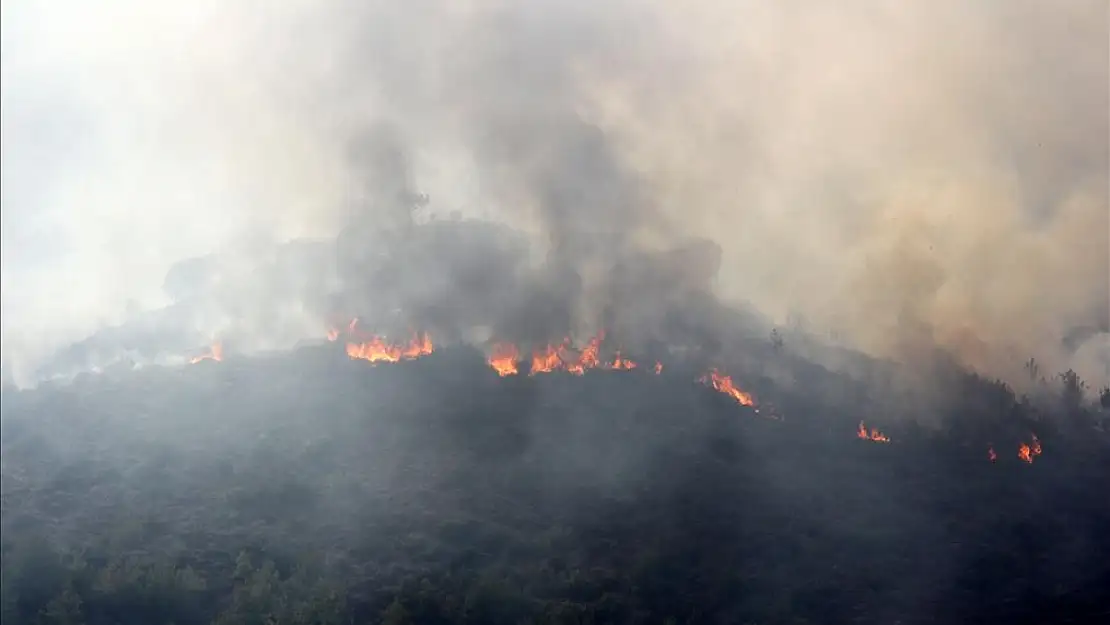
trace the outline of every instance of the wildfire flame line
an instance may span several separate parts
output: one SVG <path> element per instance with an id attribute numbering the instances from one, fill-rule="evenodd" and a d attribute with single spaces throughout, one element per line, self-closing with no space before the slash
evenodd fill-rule
<path id="1" fill-rule="evenodd" d="M 592 369 L 627 371 L 639 368 L 639 363 L 623 355 L 620 350 L 616 350 L 611 361 L 603 360 L 599 354 L 605 333 L 600 333 L 590 339 L 582 349 L 576 352 L 572 347 L 569 338 L 559 343 L 551 343 L 534 349 L 528 362 L 530 376 L 562 371 L 575 375 L 581 375 Z M 510 343 L 495 343 L 487 359 L 488 364 L 501 378 L 519 374 L 522 362 L 520 349 Z M 713 368 L 701 378 L 701 382 L 730 397 L 742 405 L 755 408 L 758 413 L 757 403 L 753 395 L 740 389 L 730 377 Z M 663 363 L 657 361 L 651 369 L 656 376 L 663 372 Z"/>
<path id="2" fill-rule="evenodd" d="M 601 360 L 600 352 L 605 332 L 599 332 L 579 350 L 574 349 L 569 338 L 557 344 L 550 344 L 534 349 L 529 359 L 522 359 L 520 349 L 512 343 L 502 342 L 494 344 L 487 359 L 489 365 L 500 377 L 517 376 L 526 360 L 531 376 L 559 371 L 580 375 L 591 369 L 626 371 L 640 368 L 638 363 L 622 355 L 621 350 L 616 350 L 611 361 Z M 354 336 L 359 319 L 355 317 L 346 326 L 347 337 L 346 352 L 350 359 L 366 360 L 372 363 L 393 363 L 420 358 L 434 352 L 434 344 L 427 333 L 414 333 L 409 341 L 402 343 L 391 342 L 378 335 L 361 341 Z M 698 380 L 741 404 L 759 411 L 754 396 L 738 387 L 730 376 L 723 374 L 716 368 L 712 368 Z M 1031 443 L 1019 442 L 1017 454 L 1022 461 L 1030 463 L 1044 451 L 1041 442 L 1035 434 L 1031 433 Z M 889 443 L 892 439 L 876 428 L 869 428 L 860 420 L 856 433 L 858 438 L 875 442 Z M 209 347 L 208 352 L 191 358 L 190 363 L 194 364 L 207 360 L 218 362 L 224 360 L 222 342 L 215 342 Z M 340 339 L 341 332 L 337 327 L 327 329 L 327 340 L 334 343 Z M 995 463 L 998 457 L 993 444 L 987 444 L 988 461 Z M 663 372 L 663 363 L 657 360 L 652 370 L 657 376 Z"/>
<path id="3" fill-rule="evenodd" d="M 493 345 L 487 358 L 487 364 L 501 377 L 518 375 L 526 364 L 530 376 L 561 371 L 580 376 L 592 369 L 627 371 L 638 369 L 640 364 L 616 350 L 611 361 L 603 360 L 599 354 L 606 334 L 602 331 L 590 338 L 580 350 L 575 350 L 568 337 L 559 343 L 552 343 L 533 349 L 530 358 L 522 358 L 521 350 L 513 343 L 499 342 Z M 354 318 L 345 329 L 348 336 L 346 351 L 350 359 L 361 359 L 376 363 L 410 360 L 432 353 L 434 346 L 427 334 L 416 334 L 407 344 L 392 343 L 378 335 L 362 342 L 352 339 L 359 319 Z M 755 400 L 750 394 L 739 389 L 729 376 L 722 375 L 715 369 L 703 379 L 718 391 L 729 395 L 743 405 L 755 407 Z M 327 330 L 327 341 L 337 342 L 344 333 L 337 327 L 333 326 Z M 663 364 L 657 360 L 651 369 L 657 376 L 663 372 Z"/>
<path id="4" fill-rule="evenodd" d="M 381 337 L 374 337 L 364 342 L 348 342 L 346 346 L 346 353 L 352 359 L 362 359 L 373 363 L 384 362 L 394 363 L 403 360 L 412 360 L 430 354 L 434 351 L 434 346 L 429 336 L 425 333 L 414 334 L 409 342 L 401 344 L 390 343 Z"/>
<path id="5" fill-rule="evenodd" d="M 559 343 L 552 343 L 533 349 L 530 358 L 522 359 L 520 350 L 516 345 L 509 343 L 497 343 L 493 346 L 487 359 L 488 365 L 502 377 L 520 374 L 522 364 L 527 364 L 530 376 L 561 371 L 576 375 L 584 375 L 587 370 L 596 369 L 621 370 L 634 370 L 640 365 L 636 362 L 624 356 L 617 350 L 612 361 L 605 361 L 600 357 L 601 346 L 605 333 L 601 332 L 590 338 L 586 345 L 579 350 L 574 349 L 569 338 Z M 657 362 L 654 370 L 657 375 L 662 372 L 662 364 Z"/>

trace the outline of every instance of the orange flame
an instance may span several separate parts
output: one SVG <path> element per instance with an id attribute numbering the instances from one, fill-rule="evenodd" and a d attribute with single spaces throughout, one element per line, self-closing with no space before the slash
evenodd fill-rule
<path id="1" fill-rule="evenodd" d="M 590 369 L 597 368 L 600 363 L 598 355 L 600 350 L 600 345 L 604 337 L 603 332 L 591 338 L 576 359 L 572 358 L 567 358 L 568 362 L 566 366 L 567 371 L 575 375 L 583 375 L 586 369 Z M 569 340 L 565 340 L 563 346 L 563 352 L 566 353 Z"/>
<path id="2" fill-rule="evenodd" d="M 1026 443 L 1022 443 L 1019 445 L 1018 456 L 1020 459 L 1028 463 L 1033 463 L 1033 457 L 1031 453 L 1031 449 Z"/>
<path id="3" fill-rule="evenodd" d="M 191 364 L 195 364 L 205 360 L 212 360 L 217 362 L 222 361 L 223 352 L 222 349 L 222 345 L 220 342 L 216 342 L 210 347 L 209 352 L 192 358 L 190 361 Z"/>
<path id="4" fill-rule="evenodd" d="M 557 344 L 550 344 L 533 350 L 530 368 L 531 375 L 562 370 L 575 375 L 583 375 L 588 369 L 628 370 L 636 369 L 639 365 L 635 361 L 623 356 L 619 350 L 615 352 L 613 362 L 603 361 L 600 356 L 601 346 L 605 336 L 603 331 L 590 339 L 580 352 L 576 352 L 568 338 Z M 657 374 L 662 368 L 661 363 L 657 363 L 656 368 Z"/>
<path id="5" fill-rule="evenodd" d="M 533 351 L 530 371 L 530 375 L 535 375 L 541 373 L 548 373 L 553 371 L 562 366 L 558 348 L 549 344 L 542 349 L 538 349 Z"/>
<path id="6" fill-rule="evenodd" d="M 516 346 L 510 343 L 499 343 L 494 346 L 491 354 L 488 360 L 488 364 L 497 372 L 499 376 L 504 377 L 518 374 L 518 367 L 517 363 L 519 356 L 519 351 Z"/>
<path id="7" fill-rule="evenodd" d="M 376 337 L 361 343 L 347 343 L 346 352 L 351 359 L 360 359 L 367 360 L 373 363 L 382 362 L 389 362 L 394 363 L 403 360 L 412 360 L 432 353 L 434 349 L 431 339 L 426 333 L 416 335 L 406 344 L 391 344 L 380 337 Z"/>
<path id="8" fill-rule="evenodd" d="M 863 421 L 860 421 L 857 431 L 857 437 L 858 437 L 864 440 L 869 440 L 877 442 L 890 442 L 890 438 L 877 429 L 873 428 L 869 432 Z"/>
<path id="9" fill-rule="evenodd" d="M 730 376 L 722 375 L 716 368 L 712 368 L 701 380 L 702 382 L 710 385 L 716 390 L 730 396 L 743 406 L 755 407 L 755 401 L 752 395 L 739 389 L 735 385 Z"/>
<path id="10" fill-rule="evenodd" d="M 997 455 L 992 445 L 988 445 L 988 457 L 990 462 L 994 463 L 997 459 Z"/>
<path id="11" fill-rule="evenodd" d="M 1032 440 L 1032 444 L 1020 443 L 1018 451 L 1018 457 L 1026 463 L 1032 463 L 1035 457 L 1041 455 L 1042 451 L 1042 447 L 1038 438 L 1035 434 L 1031 434 Z"/>
<path id="12" fill-rule="evenodd" d="M 635 362 L 626 358 L 622 358 L 620 351 L 616 351 L 614 359 L 611 368 L 615 370 L 630 370 L 634 369 L 639 365 Z"/>
<path id="13" fill-rule="evenodd" d="M 626 357 L 617 349 L 611 362 L 601 360 L 600 353 L 605 334 L 603 330 L 590 339 L 580 351 L 572 347 L 569 337 L 557 344 L 551 343 L 533 350 L 529 364 L 530 376 L 563 370 L 574 375 L 583 375 L 588 369 L 606 369 L 618 371 L 627 371 L 639 368 L 639 363 Z M 415 359 L 433 352 L 433 344 L 426 334 L 420 334 L 404 345 L 395 344 L 377 336 L 363 342 L 347 342 L 346 352 L 350 358 L 367 360 L 371 362 L 394 362 Z M 502 377 L 519 374 L 521 363 L 521 352 L 517 346 L 507 341 L 494 344 L 486 363 Z M 756 408 L 757 404 L 753 395 L 738 388 L 729 375 L 723 375 L 715 368 L 701 378 L 702 382 L 729 396 L 742 405 Z M 328 341 L 337 341 L 342 332 L 334 327 L 328 330 Z M 353 335 L 358 322 L 357 317 L 347 326 L 347 335 Z M 656 375 L 662 374 L 664 364 L 660 361 L 655 361 L 653 369 Z"/>

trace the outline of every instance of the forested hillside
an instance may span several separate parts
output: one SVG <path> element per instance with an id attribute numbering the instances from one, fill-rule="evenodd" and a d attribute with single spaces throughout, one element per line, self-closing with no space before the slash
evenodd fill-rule
<path id="1" fill-rule="evenodd" d="M 945 413 L 919 425 L 893 411 L 861 427 L 860 414 L 877 414 L 847 378 L 810 393 L 805 379 L 776 391 L 774 408 L 745 406 L 706 385 L 680 363 L 655 374 L 645 369 L 499 378 L 470 348 L 443 349 L 416 361 L 374 366 L 328 345 L 265 358 L 210 360 L 192 366 L 113 372 L 3 395 L 3 623 L 86 624 L 593 623 L 1095 623 L 1110 613 L 1110 498 L 1106 497 L 1110 452 L 1098 405 L 1054 395 L 1023 401 L 1003 386 L 967 375 Z"/>

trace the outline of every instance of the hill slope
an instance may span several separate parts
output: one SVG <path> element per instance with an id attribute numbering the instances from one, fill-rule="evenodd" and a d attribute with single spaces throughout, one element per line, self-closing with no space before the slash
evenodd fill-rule
<path id="1" fill-rule="evenodd" d="M 1027 465 L 1006 446 L 992 464 L 981 445 L 960 446 L 961 431 L 930 434 L 908 427 L 888 445 L 856 438 L 857 415 L 793 399 L 784 421 L 766 419 L 706 387 L 679 365 L 657 376 L 636 370 L 499 379 L 470 349 L 446 349 L 418 361 L 377 367 L 347 359 L 329 346 L 266 358 L 84 377 L 70 385 L 3 394 L 3 623 L 176 623 L 825 623 L 1090 622 L 1108 609 L 1110 503 L 1103 494 L 1110 465 L 1105 440 L 1062 432 L 1044 441 L 1044 453 Z"/>

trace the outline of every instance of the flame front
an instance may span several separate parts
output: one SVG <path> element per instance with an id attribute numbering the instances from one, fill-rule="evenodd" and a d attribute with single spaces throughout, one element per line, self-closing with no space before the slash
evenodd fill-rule
<path id="1" fill-rule="evenodd" d="M 731 397 L 744 406 L 755 407 L 755 402 L 754 397 L 750 394 L 741 390 L 735 385 L 730 376 L 721 374 L 716 368 L 712 368 L 702 379 L 703 383 L 711 385 L 714 389 Z"/>
<path id="2" fill-rule="evenodd" d="M 557 344 L 549 344 L 532 350 L 530 362 L 530 376 L 562 370 L 575 375 L 583 375 L 588 369 L 631 370 L 639 368 L 639 363 L 623 356 L 620 350 L 615 351 L 611 362 L 603 361 L 600 355 L 605 332 L 599 332 L 579 351 L 572 347 L 569 338 Z M 427 333 L 415 333 L 408 343 L 392 343 L 377 335 L 360 342 L 354 337 L 359 320 L 356 316 L 346 327 L 346 353 L 352 359 L 391 363 L 416 359 L 434 352 L 433 342 Z M 487 360 L 488 364 L 501 377 L 518 375 L 522 363 L 521 352 L 517 346 L 508 342 L 495 343 Z M 712 367 L 699 381 L 730 397 L 740 404 L 760 411 L 753 395 L 740 389 L 729 376 Z M 1031 433 L 1031 443 L 1020 442 L 1017 451 L 1018 458 L 1030 464 L 1044 451 L 1038 436 Z M 877 428 L 869 428 L 860 420 L 856 434 L 859 439 L 888 443 L 892 440 Z M 208 352 L 191 358 L 193 364 L 206 360 L 223 361 L 223 350 L 221 342 L 214 342 Z M 337 342 L 344 332 L 333 326 L 327 329 L 327 341 Z M 987 444 L 987 456 L 990 462 L 997 462 L 998 455 L 992 444 Z M 657 360 L 651 370 L 657 375 L 661 374 L 665 365 Z M 782 420 L 781 416 L 770 414 L 770 418 Z"/>
<path id="3" fill-rule="evenodd" d="M 351 359 L 360 359 L 367 360 L 373 363 L 382 362 L 394 363 L 403 360 L 412 360 L 430 354 L 434 351 L 434 346 L 429 336 L 425 333 L 415 335 L 407 344 L 393 344 L 380 337 L 374 337 L 367 341 L 360 343 L 347 343 L 346 352 Z"/>
<path id="4" fill-rule="evenodd" d="M 212 360 L 217 362 L 222 361 L 223 352 L 222 349 L 222 345 L 220 342 L 216 342 L 209 348 L 209 352 L 192 358 L 190 361 L 191 364 L 195 364 L 205 360 Z"/>
<path id="5" fill-rule="evenodd" d="M 518 374 L 518 367 L 519 351 L 516 346 L 510 343 L 499 343 L 494 346 L 491 354 L 488 360 L 489 365 L 497 372 L 499 376 L 504 377 Z"/>
<path id="6" fill-rule="evenodd" d="M 869 432 L 863 421 L 860 420 L 857 431 L 857 437 L 864 440 L 869 440 L 877 442 L 890 442 L 890 438 L 877 429 L 873 427 Z"/>
<path id="7" fill-rule="evenodd" d="M 1040 456 L 1043 450 L 1042 446 L 1038 438 L 1035 434 L 1031 434 L 1032 440 L 1032 444 L 1020 443 L 1018 451 L 1018 457 L 1026 463 L 1032 463 L 1035 457 Z"/>
<path id="8" fill-rule="evenodd" d="M 600 355 L 605 333 L 599 332 L 579 351 L 572 347 L 569 338 L 557 344 L 549 344 L 532 350 L 530 364 L 530 375 L 563 371 L 580 376 L 590 369 L 603 369 L 625 371 L 639 368 L 639 364 L 623 356 L 620 350 L 614 351 L 612 362 L 603 360 Z M 377 335 L 360 342 L 355 336 L 358 318 L 353 318 L 346 327 L 346 353 L 352 359 L 366 360 L 372 363 L 395 363 L 419 358 L 431 354 L 435 348 L 427 332 L 415 333 L 407 343 L 393 343 Z M 518 375 L 523 362 L 519 347 L 507 341 L 494 344 L 487 360 L 488 364 L 501 377 Z M 724 374 L 712 367 L 699 381 L 732 398 L 739 404 L 759 410 L 754 396 L 738 387 L 730 376 Z M 1017 452 L 1018 459 L 1030 464 L 1043 453 L 1043 446 L 1036 434 L 1030 432 L 1031 442 L 1019 442 Z M 877 428 L 868 428 L 862 420 L 858 424 L 856 435 L 861 439 L 876 442 L 888 443 L 892 440 Z M 207 352 L 191 358 L 190 363 L 195 364 L 206 360 L 223 361 L 223 344 L 217 341 L 210 346 Z M 345 332 L 332 325 L 327 331 L 327 341 L 337 342 Z M 999 457 L 992 443 L 987 443 L 987 459 L 994 464 Z M 664 364 L 657 360 L 651 370 L 657 375 L 662 374 Z M 770 418 L 782 420 L 779 415 L 769 414 Z"/>
<path id="9" fill-rule="evenodd" d="M 614 351 L 613 361 L 603 361 L 600 354 L 605 335 L 603 331 L 590 338 L 580 352 L 574 349 L 569 338 L 557 344 L 552 343 L 532 350 L 529 369 L 530 376 L 562 370 L 579 376 L 591 369 L 605 369 L 617 371 L 629 371 L 639 368 L 639 363 L 622 355 L 620 350 Z M 384 362 L 392 363 L 415 359 L 433 352 L 434 348 L 428 334 L 418 334 L 408 343 L 403 345 L 393 344 L 378 335 L 362 342 L 347 342 L 346 351 L 350 359 L 362 359 L 373 363 Z M 495 343 L 487 360 L 488 365 L 502 377 L 520 374 L 521 352 L 517 346 L 507 341 Z M 738 388 L 730 376 L 724 375 L 715 368 L 701 378 L 702 382 L 729 396 L 742 405 L 757 408 L 754 396 Z M 333 327 L 328 330 L 327 337 L 329 341 L 337 341 L 341 332 Z M 347 327 L 347 336 L 353 335 L 358 321 L 355 317 Z M 653 370 L 656 375 L 662 374 L 663 363 L 656 360 Z"/>
<path id="10" fill-rule="evenodd" d="M 623 356 L 619 350 L 615 352 L 613 362 L 602 360 L 601 350 L 605 332 L 600 332 L 595 336 L 590 338 L 580 351 L 571 346 L 569 337 L 558 343 L 550 343 L 532 350 L 529 366 L 530 375 L 534 376 L 540 374 L 564 371 L 574 375 L 584 375 L 586 371 L 593 369 L 632 370 L 640 366 L 635 361 Z M 503 377 L 518 373 L 520 361 L 520 350 L 516 345 L 509 343 L 496 343 L 487 361 L 489 365 Z M 656 374 L 662 370 L 662 363 L 656 363 Z"/>

